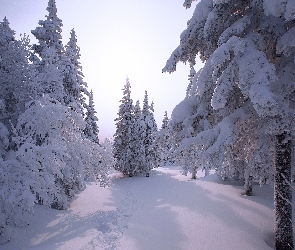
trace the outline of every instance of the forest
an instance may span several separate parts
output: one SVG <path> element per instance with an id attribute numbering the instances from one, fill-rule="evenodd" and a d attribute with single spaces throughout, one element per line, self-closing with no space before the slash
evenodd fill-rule
<path id="1" fill-rule="evenodd" d="M 8 228 L 20 226 L 26 223 L 22 218 L 23 213 L 33 213 L 35 203 L 57 209 L 66 209 L 75 195 L 84 189 L 88 181 L 98 181 L 102 187 L 109 184 L 108 172 L 114 169 L 130 177 L 143 174 L 148 177 L 151 169 L 162 166 L 182 166 L 184 176 L 188 174 L 195 180 L 200 169 L 207 175 L 213 171 L 224 180 L 232 179 L 244 183 L 244 194 L 251 197 L 253 184 L 274 186 L 274 228 L 276 249 L 293 249 L 292 194 L 294 178 L 293 168 L 294 164 L 295 70 L 295 3 L 291 0 L 204 0 L 196 1 L 194 14 L 187 23 L 187 28 L 181 33 L 179 46 L 173 51 L 162 72 L 173 73 L 180 61 L 190 65 L 188 88 L 183 99 L 174 109 L 169 119 L 166 111 L 159 130 L 154 118 L 154 103 L 149 104 L 147 92 L 145 92 L 142 109 L 138 100 L 134 105 L 131 95 L 131 85 L 127 77 L 115 124 L 117 129 L 113 137 L 101 143 L 98 138 L 99 131 L 92 92 L 84 81 L 75 31 L 71 31 L 69 42 L 64 46 L 61 41 L 62 22 L 57 15 L 56 0 L 48 0 L 46 20 L 40 20 L 32 34 L 39 43 L 31 44 L 26 34 L 17 40 L 6 16 L 0 24 L 0 172 L 0 243 L 9 241 Z M 197 56 L 204 62 L 203 67 L 196 72 L 195 65 Z M 184 0 L 184 8 L 190 8 L 194 0 Z"/>

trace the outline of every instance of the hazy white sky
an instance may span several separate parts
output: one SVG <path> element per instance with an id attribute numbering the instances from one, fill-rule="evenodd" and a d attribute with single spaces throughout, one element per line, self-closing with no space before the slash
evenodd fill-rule
<path id="1" fill-rule="evenodd" d="M 162 74 L 162 69 L 173 50 L 178 46 L 180 33 L 186 28 L 186 23 L 192 15 L 195 5 L 187 11 L 182 5 L 184 0 L 115 0 L 111 1 L 93 0 L 56 0 L 58 16 L 63 22 L 63 44 L 68 43 L 71 28 L 75 29 L 78 41 L 78 45 L 81 49 L 81 63 L 83 67 L 84 79 L 88 85 L 89 89 L 93 89 L 95 106 L 99 120 L 98 125 L 100 129 L 100 138 L 112 136 L 116 130 L 114 120 L 117 116 L 119 102 L 123 95 L 121 90 L 128 75 L 132 89 L 131 96 L 134 102 L 139 99 L 142 105 L 145 89 L 148 93 L 149 102 L 154 101 L 155 115 L 158 126 L 160 126 L 166 110 L 170 116 L 173 109 L 184 97 L 188 83 L 189 65 L 179 64 L 175 73 L 171 74 L 166 73 Z M 8 17 L 11 28 L 16 31 L 17 37 L 21 33 L 30 34 L 31 42 L 35 42 L 34 38 L 30 31 L 38 26 L 38 21 L 45 19 L 48 0 L 0 0 L 0 18 Z M 201 62 L 195 67 L 196 71 L 201 67 Z"/>

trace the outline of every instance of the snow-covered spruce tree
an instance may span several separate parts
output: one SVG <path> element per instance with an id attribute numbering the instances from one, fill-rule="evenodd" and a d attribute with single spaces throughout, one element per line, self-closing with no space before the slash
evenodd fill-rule
<path id="1" fill-rule="evenodd" d="M 138 100 L 133 108 L 133 116 L 134 116 L 132 125 L 131 126 L 131 131 L 132 135 L 131 146 L 133 155 L 131 165 L 132 165 L 132 169 L 134 169 L 134 173 L 146 173 L 146 168 L 145 170 L 146 163 L 146 159 L 144 143 L 145 129 L 146 128 L 141 111 L 140 104 Z"/>
<path id="2" fill-rule="evenodd" d="M 152 161 L 151 168 L 156 167 L 158 166 L 157 162 L 158 163 L 160 158 L 159 154 L 159 150 L 157 146 L 153 147 L 153 142 L 155 141 L 155 137 L 158 130 L 157 124 L 155 120 L 154 113 L 154 102 L 152 102 L 150 106 L 150 113 L 151 119 L 150 117 L 151 123 L 150 121 L 151 131 L 151 137 L 152 141 L 151 142 L 150 149 L 151 163 Z"/>
<path id="3" fill-rule="evenodd" d="M 255 1 L 225 0 L 218 1 L 202 0 L 197 5 L 193 16 L 189 22 L 187 29 L 181 34 L 181 44 L 173 53 L 163 71 L 171 72 L 175 70 L 177 61 L 188 61 L 194 65 L 196 55 L 199 54 L 202 60 L 210 63 L 213 69 L 211 77 L 213 80 L 214 90 L 212 94 L 211 103 L 220 116 L 220 121 L 212 130 L 200 133 L 195 139 L 195 143 L 205 145 L 204 152 L 217 154 L 218 150 L 223 153 L 225 148 L 229 154 L 229 147 L 236 138 L 235 130 L 237 122 L 252 116 L 259 119 L 261 125 L 260 134 L 268 134 L 274 138 L 276 142 L 275 167 L 274 171 L 275 177 L 275 241 L 276 249 L 293 249 L 292 208 L 290 202 L 292 196 L 290 184 L 291 176 L 291 139 L 293 138 L 294 124 L 294 45 L 293 38 L 294 34 L 294 14 L 295 10 L 293 1 Z M 264 148 L 265 152 L 259 156 L 267 154 L 272 144 Z M 192 0 L 186 0 L 185 6 L 190 7 Z M 220 163 L 225 162 L 222 157 Z M 232 104 L 238 104 L 235 108 Z M 256 158 L 257 154 L 251 157 Z"/>
<path id="4" fill-rule="evenodd" d="M 53 98 L 57 100 L 61 103 L 64 104 L 64 100 L 65 94 L 63 84 L 63 75 L 57 64 L 59 64 L 58 57 L 55 50 L 52 48 L 45 47 L 47 48 L 44 48 L 42 56 L 43 56 L 42 61 L 41 67 L 37 67 L 39 72 L 36 76 L 35 80 L 40 86 L 41 84 L 43 94 L 46 94 Z"/>
<path id="5" fill-rule="evenodd" d="M 165 111 L 163 120 L 162 121 L 161 129 L 156 132 L 155 135 L 155 139 L 153 143 L 153 147 L 158 149 L 158 160 L 156 166 L 162 166 L 171 165 L 172 163 L 169 156 L 170 151 L 171 147 L 171 142 L 168 129 L 169 117 L 168 119 L 167 111 Z"/>
<path id="6" fill-rule="evenodd" d="M 28 60 L 29 54 L 29 40 L 27 36 L 22 36 L 19 40 L 15 39 L 15 33 L 9 26 L 8 19 L 4 18 L 3 22 L 0 22 L 0 53 L 1 57 L 0 64 L 0 84 L 1 90 L 0 94 L 1 106 L 0 121 L 8 128 L 11 134 L 11 124 L 15 126 L 19 115 L 24 111 L 25 102 L 37 97 L 39 93 L 37 84 L 34 80 L 35 73 L 32 66 L 30 65 Z"/>
<path id="7" fill-rule="evenodd" d="M 87 138 L 91 141 L 95 143 L 99 144 L 98 134 L 99 132 L 98 126 L 96 122 L 98 121 L 98 119 L 95 114 L 96 114 L 95 107 L 94 108 L 93 94 L 92 89 L 89 95 L 89 103 L 87 106 L 87 110 L 85 119 L 86 125 L 85 130 L 84 128 L 84 133 L 86 137 Z"/>
<path id="8" fill-rule="evenodd" d="M 66 94 L 64 90 L 63 81 L 64 76 L 62 72 L 62 68 L 61 63 L 63 62 L 62 57 L 64 49 L 62 43 L 62 38 L 61 34 L 62 28 L 62 22 L 57 16 L 57 10 L 55 0 L 49 0 L 47 9 L 48 13 L 46 16 L 46 20 L 40 20 L 39 23 L 40 27 L 38 27 L 34 30 L 31 31 L 32 33 L 38 41 L 39 44 L 32 45 L 32 49 L 34 53 L 30 58 L 39 72 L 37 76 L 37 80 L 43 88 L 43 93 L 47 94 L 51 97 L 57 100 L 62 103 L 64 103 L 65 96 Z"/>
<path id="9" fill-rule="evenodd" d="M 167 111 L 165 111 L 163 120 L 162 121 L 161 129 L 158 132 L 156 136 L 156 140 L 158 144 L 160 160 L 160 164 L 164 166 L 167 165 L 171 164 L 171 162 L 169 160 L 169 152 L 171 147 L 170 142 L 169 134 L 168 129 L 169 120 L 168 116 Z"/>
<path id="10" fill-rule="evenodd" d="M 76 34 L 73 28 L 71 31 L 71 36 L 69 41 L 67 45 L 65 46 L 65 50 L 62 56 L 61 66 L 63 77 L 63 83 L 65 91 L 64 104 L 70 106 L 78 112 L 84 114 L 83 109 L 87 107 L 86 100 L 85 96 L 89 96 L 87 89 L 87 84 L 83 80 L 84 76 L 82 72 L 82 67 L 79 61 L 80 57 L 80 49 L 77 45 L 77 41 Z"/>
<path id="11" fill-rule="evenodd" d="M 131 86 L 128 77 L 124 86 L 123 93 L 123 97 L 120 101 L 121 105 L 120 103 L 118 114 L 118 118 L 115 119 L 116 125 L 116 131 L 114 135 L 113 152 L 114 157 L 116 161 L 114 168 L 118 171 L 124 174 L 132 176 L 135 170 L 133 164 L 131 164 L 133 160 L 132 140 L 133 135 L 131 129 L 134 122 L 133 108 L 131 96 L 130 97 L 131 91 Z"/>
<path id="12" fill-rule="evenodd" d="M 153 102 L 149 106 L 148 101 L 148 95 L 146 90 L 145 93 L 143 104 L 142 113 L 142 117 L 144 124 L 144 135 L 143 142 L 145 154 L 145 159 L 144 172 L 148 173 L 147 172 L 157 165 L 158 159 L 158 152 L 157 148 L 153 147 L 153 143 L 155 139 L 155 135 L 157 131 L 157 125 L 154 118 L 153 111 L 154 113 Z"/>
<path id="13" fill-rule="evenodd" d="M 102 150 L 101 151 L 103 155 L 103 160 L 104 158 L 103 164 L 105 164 L 105 169 L 108 170 L 109 170 L 114 167 L 115 161 L 112 150 L 113 150 L 113 142 L 110 138 L 106 138 L 100 145 Z"/>
<path id="14" fill-rule="evenodd" d="M 45 9 L 48 11 L 48 15 L 46 15 L 46 20 L 40 20 L 38 24 L 41 26 L 39 27 L 38 27 L 34 30 L 31 31 L 34 36 L 35 36 L 39 43 L 40 44 L 34 44 L 32 47 L 33 51 L 40 56 L 41 60 L 43 51 L 46 47 L 53 48 L 60 57 L 63 51 L 62 38 L 62 37 L 61 33 L 63 24 L 62 25 L 62 20 L 57 17 L 57 9 L 55 0 L 49 0 L 48 3 L 48 7 Z"/>
<path id="15" fill-rule="evenodd" d="M 163 120 L 162 121 L 161 129 L 166 129 L 168 126 L 169 120 L 168 116 L 167 111 L 165 111 Z"/>

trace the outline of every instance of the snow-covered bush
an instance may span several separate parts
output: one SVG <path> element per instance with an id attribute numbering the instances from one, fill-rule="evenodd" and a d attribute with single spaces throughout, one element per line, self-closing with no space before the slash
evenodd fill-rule
<path id="1" fill-rule="evenodd" d="M 19 161 L 15 160 L 10 160 L 4 161 L 0 156 L 0 225 L 0 245 L 10 240 L 10 228 L 17 226 L 24 226 L 25 222 L 22 218 L 25 213 L 32 213 L 35 202 L 35 197 L 31 190 L 31 186 L 33 186 L 35 181 L 35 172 L 33 172 L 33 168 L 28 166 L 23 166 Z"/>
<path id="2" fill-rule="evenodd" d="M 28 108 L 24 114 L 20 116 L 16 129 L 14 140 L 18 146 L 17 158 L 28 165 L 36 164 L 39 171 L 54 176 L 54 182 L 59 189 L 52 192 L 55 194 L 53 207 L 65 209 L 68 205 L 67 201 L 77 192 L 85 187 L 84 179 L 88 176 L 95 176 L 95 179 L 104 180 L 107 175 L 102 165 L 102 154 L 98 145 L 82 137 L 82 132 L 85 126 L 85 122 L 80 114 L 73 111 L 68 107 L 63 105 L 57 101 L 45 96 L 38 100 L 28 103 Z M 40 198 L 45 205 L 53 201 L 43 196 L 39 193 Z"/>

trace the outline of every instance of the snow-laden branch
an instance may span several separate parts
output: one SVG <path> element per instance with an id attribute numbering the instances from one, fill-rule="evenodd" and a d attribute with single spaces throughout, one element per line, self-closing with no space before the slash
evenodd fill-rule
<path id="1" fill-rule="evenodd" d="M 172 53 L 170 57 L 167 61 L 166 65 L 161 72 L 166 72 L 173 73 L 176 69 L 176 64 L 180 61 L 184 62 L 189 61 L 193 61 L 195 56 L 191 56 L 192 51 L 194 51 L 193 54 L 197 54 L 199 47 L 205 46 L 199 42 L 197 38 L 199 37 L 202 32 L 202 28 L 207 18 L 213 7 L 213 3 L 212 0 L 201 0 L 196 6 L 195 10 L 192 17 L 188 22 L 187 28 L 181 33 L 180 38 L 180 44 Z M 189 0 L 184 3 L 185 6 L 190 6 L 192 1 Z M 202 42 L 205 43 L 205 41 Z"/>
<path id="2" fill-rule="evenodd" d="M 239 19 L 233 24 L 229 27 L 221 34 L 219 38 L 218 43 L 219 46 L 228 41 L 230 37 L 234 36 L 238 36 L 242 34 L 245 30 L 251 23 L 249 16 L 248 17 L 247 15 L 240 19 Z"/>
<path id="3" fill-rule="evenodd" d="M 266 15 L 272 15 L 276 17 L 283 17 L 288 21 L 294 20 L 295 18 L 295 1 L 293 0 L 264 0 L 263 3 L 263 7 Z"/>
<path id="4" fill-rule="evenodd" d="M 277 43 L 276 50 L 277 54 L 283 54 L 287 56 L 291 56 L 294 52 L 295 46 L 295 27 L 293 27 L 287 31 L 278 41 Z"/>
<path id="5" fill-rule="evenodd" d="M 257 49 L 255 44 L 248 38 L 239 38 L 233 35 L 227 42 L 223 44 L 215 50 L 212 56 L 211 62 L 213 69 L 213 80 L 216 81 L 217 86 L 213 96 L 212 103 L 214 108 L 222 108 L 226 103 L 227 94 L 234 83 L 235 72 L 237 77 L 236 82 L 241 92 L 245 98 L 250 98 L 257 113 L 260 117 L 269 116 L 275 116 L 280 114 L 278 106 L 274 95 L 268 86 L 274 83 L 277 79 L 275 68 L 273 64 L 268 62 L 264 53 Z"/>

